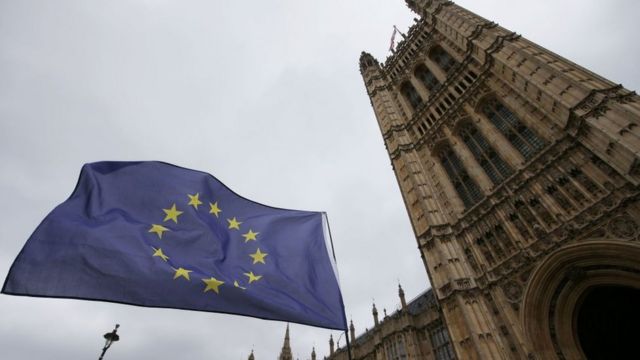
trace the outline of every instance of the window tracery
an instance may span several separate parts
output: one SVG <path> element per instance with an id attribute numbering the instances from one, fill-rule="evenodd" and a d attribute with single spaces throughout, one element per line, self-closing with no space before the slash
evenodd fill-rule
<path id="1" fill-rule="evenodd" d="M 411 83 L 407 81 L 402 84 L 401 88 L 401 92 L 406 99 L 410 104 L 415 111 L 421 105 L 423 101 L 421 97 Z"/>
<path id="2" fill-rule="evenodd" d="M 407 359 L 407 354 L 403 336 L 400 334 L 395 337 L 395 340 L 392 336 L 386 343 L 385 349 L 386 351 L 386 360 L 403 360 Z"/>
<path id="3" fill-rule="evenodd" d="M 511 168 L 497 153 L 490 145 L 486 139 L 476 127 L 470 123 L 467 123 L 461 127 L 460 132 L 462 139 L 485 172 L 494 184 L 497 185 L 501 183 L 514 172 Z"/>
<path id="4" fill-rule="evenodd" d="M 438 90 L 441 85 L 439 81 L 429 69 L 425 65 L 421 64 L 416 69 L 414 75 L 418 78 L 428 91 L 432 94 Z"/>
<path id="5" fill-rule="evenodd" d="M 439 323 L 439 325 L 430 331 L 429 330 L 429 335 L 436 360 L 455 360 L 454 352 L 447 331 L 443 325 Z"/>
<path id="6" fill-rule="evenodd" d="M 522 155 L 527 161 L 535 155 L 543 149 L 546 144 L 544 140 L 538 136 L 530 129 L 510 110 L 494 98 L 484 103 L 481 109 L 484 114 L 496 127 L 512 144 Z"/>
<path id="7" fill-rule="evenodd" d="M 484 196 L 476 183 L 469 175 L 459 159 L 449 144 L 447 144 L 440 150 L 439 157 L 444 168 L 456 191 L 466 207 L 469 208 L 484 198 Z"/>
<path id="8" fill-rule="evenodd" d="M 431 50 L 429 54 L 429 58 L 435 62 L 445 73 L 449 73 L 453 69 L 457 63 L 450 54 L 445 51 L 441 46 L 436 46 Z"/>

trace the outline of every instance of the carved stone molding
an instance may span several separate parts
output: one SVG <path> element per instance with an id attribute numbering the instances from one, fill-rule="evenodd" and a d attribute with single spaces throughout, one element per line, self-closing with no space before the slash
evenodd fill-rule
<path id="1" fill-rule="evenodd" d="M 518 303 L 522 300 L 523 288 L 519 282 L 512 280 L 506 283 L 502 286 L 506 299 L 511 303 Z"/>
<path id="2" fill-rule="evenodd" d="M 527 337 L 533 346 L 535 354 L 544 359 L 578 359 L 584 357 L 577 343 L 577 336 L 572 325 L 572 317 L 581 297 L 590 287 L 604 285 L 613 285 L 637 287 L 640 283 L 640 267 L 637 260 L 640 253 L 640 247 L 634 243 L 606 240 L 580 242 L 565 246 L 556 250 L 539 263 L 525 289 L 520 316 Z"/>
<path id="3" fill-rule="evenodd" d="M 610 220 L 607 226 L 607 230 L 611 237 L 623 239 L 627 240 L 635 237 L 638 233 L 639 226 L 637 222 L 630 216 L 625 214 L 621 216 L 616 217 Z"/>

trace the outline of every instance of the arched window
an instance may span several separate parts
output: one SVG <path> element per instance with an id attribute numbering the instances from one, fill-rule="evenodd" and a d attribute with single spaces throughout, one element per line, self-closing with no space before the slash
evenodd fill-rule
<path id="1" fill-rule="evenodd" d="M 415 75 L 422 83 L 428 91 L 432 94 L 441 86 L 437 78 L 433 74 L 426 66 L 421 64 L 416 68 Z"/>
<path id="2" fill-rule="evenodd" d="M 403 95 L 411 105 L 415 111 L 418 107 L 419 107 L 422 102 L 422 99 L 416 90 L 411 83 L 407 82 L 404 82 L 401 87 L 401 92 Z"/>
<path id="3" fill-rule="evenodd" d="M 431 51 L 429 55 L 430 59 L 437 63 L 440 68 L 446 73 L 447 73 L 456 65 L 456 61 L 440 46 L 435 46 Z"/>
<path id="4" fill-rule="evenodd" d="M 514 172 L 511 168 L 496 152 L 490 145 L 482 134 L 475 126 L 470 123 L 467 123 L 461 128 L 460 133 L 462 139 L 490 179 L 496 185 L 501 183 Z"/>
<path id="5" fill-rule="evenodd" d="M 456 191 L 467 208 L 472 206 L 478 202 L 484 197 L 480 189 L 464 168 L 461 162 L 451 147 L 448 145 L 440 151 L 440 160 Z"/>
<path id="6" fill-rule="evenodd" d="M 407 354 L 405 346 L 404 337 L 400 334 L 396 336 L 397 342 L 398 355 L 397 359 L 399 360 L 403 360 L 407 359 Z"/>
<path id="7" fill-rule="evenodd" d="M 387 360 L 397 360 L 397 350 L 395 342 L 392 339 L 387 341 L 386 346 L 386 356 Z"/>
<path id="8" fill-rule="evenodd" d="M 385 346 L 386 350 L 386 360 L 407 360 L 407 354 L 406 350 L 403 336 L 399 334 L 394 341 L 393 337 L 390 337 Z"/>
<path id="9" fill-rule="evenodd" d="M 523 156 L 527 160 L 532 158 L 536 154 L 545 147 L 545 141 L 539 137 L 531 130 L 512 112 L 506 107 L 496 100 L 493 99 L 486 102 L 482 107 L 482 111 L 497 128 L 513 145 Z"/>
<path id="10" fill-rule="evenodd" d="M 455 360 L 455 354 L 452 347 L 448 333 L 446 329 L 443 324 L 439 323 L 437 326 L 429 331 L 429 336 L 431 343 L 434 355 L 436 360 Z"/>

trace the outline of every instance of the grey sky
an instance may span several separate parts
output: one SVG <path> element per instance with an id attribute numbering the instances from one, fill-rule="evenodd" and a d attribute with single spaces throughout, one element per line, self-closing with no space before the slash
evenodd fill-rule
<path id="1" fill-rule="evenodd" d="M 371 302 L 374 297 L 379 309 L 396 310 L 398 278 L 410 299 L 426 289 L 428 283 L 385 149 L 358 70 L 358 57 L 362 49 L 385 61 L 393 23 L 405 32 L 414 17 L 401 0 L 373 0 L 171 1 L 167 0 L 93 1 L 0 0 L 0 277 L 3 281 L 12 261 L 42 218 L 72 192 L 82 163 L 104 160 L 161 160 L 212 173 L 238 193 L 262 203 L 280 207 L 328 211 L 348 317 L 353 317 L 358 333 L 371 326 Z M 3 359 L 85 359 L 97 356 L 102 345 L 101 335 L 119 321 L 123 340 L 110 350 L 107 359 L 245 359 L 253 346 L 258 359 L 276 358 L 281 345 L 286 324 L 234 316 L 136 307 L 106 303 L 0 296 L 0 353 Z M 640 3 L 635 0 L 481 0 L 459 0 L 460 4 L 630 89 L 640 89 L 640 46 L 637 40 Z M 330 331 L 292 324 L 291 332 L 294 354 L 306 360 L 314 343 L 319 356 L 327 355 Z"/>

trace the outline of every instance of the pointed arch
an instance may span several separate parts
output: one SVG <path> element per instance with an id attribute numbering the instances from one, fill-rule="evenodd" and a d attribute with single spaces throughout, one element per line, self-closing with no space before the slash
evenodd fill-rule
<path id="1" fill-rule="evenodd" d="M 513 170 L 490 144 L 484 136 L 479 130 L 470 120 L 461 122 L 458 126 L 458 134 L 494 185 L 498 185 L 513 174 Z"/>
<path id="2" fill-rule="evenodd" d="M 417 110 L 420 105 L 422 104 L 423 100 L 413 85 L 408 81 L 404 81 L 400 87 L 400 91 L 405 98 L 409 103 L 412 106 L 413 110 Z"/>
<path id="3" fill-rule="evenodd" d="M 484 195 L 477 184 L 469 175 L 463 164 L 449 143 L 448 142 L 439 144 L 437 155 L 441 164 L 448 176 L 465 207 L 470 208 L 484 198 Z"/>
<path id="4" fill-rule="evenodd" d="M 428 57 L 437 64 L 445 73 L 449 73 L 453 69 L 457 63 L 455 59 L 445 50 L 440 45 L 436 45 L 430 49 Z"/>
<path id="5" fill-rule="evenodd" d="M 524 290 L 519 286 L 517 301 L 521 304 L 520 321 L 524 326 L 525 333 L 533 347 L 534 352 L 544 359 L 558 359 L 558 353 L 568 359 L 582 359 L 586 357 L 581 346 L 577 331 L 576 320 L 581 301 L 589 290 L 601 286 L 619 286 L 640 289 L 640 267 L 637 260 L 640 256 L 640 245 L 615 239 L 594 239 L 582 239 L 579 243 L 567 245 L 552 252 L 541 261 L 532 272 Z"/>
<path id="6" fill-rule="evenodd" d="M 435 93 L 439 89 L 441 85 L 439 81 L 432 72 L 428 69 L 426 65 L 421 63 L 416 67 L 414 71 L 414 75 L 422 84 L 429 92 L 431 94 Z"/>

